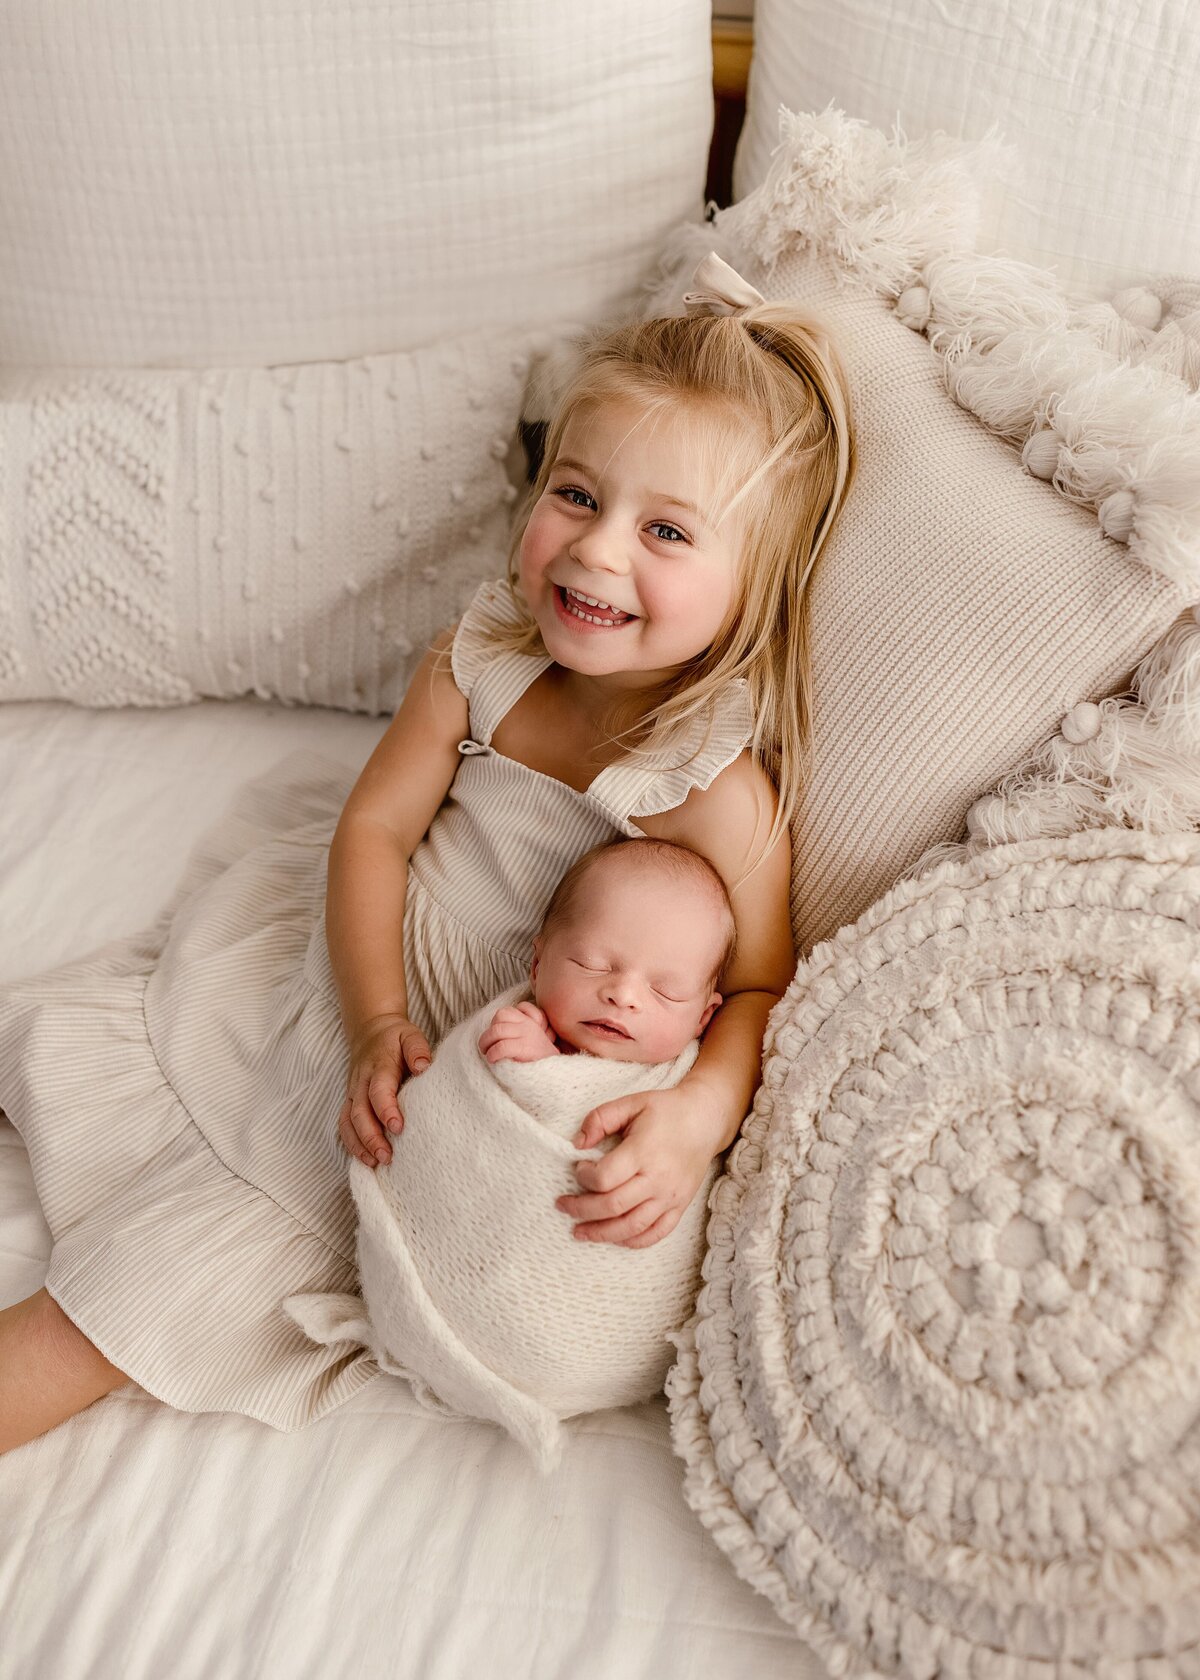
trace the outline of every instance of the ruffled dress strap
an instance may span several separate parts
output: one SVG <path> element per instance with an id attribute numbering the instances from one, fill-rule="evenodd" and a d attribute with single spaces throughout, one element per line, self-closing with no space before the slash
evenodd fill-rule
<path id="1" fill-rule="evenodd" d="M 457 687 L 467 700 L 472 739 L 482 747 L 488 746 L 496 726 L 530 684 L 552 663 L 549 655 L 497 649 L 493 633 L 499 629 L 516 628 L 522 617 L 505 580 L 481 583 L 459 622 L 451 649 L 452 674 Z"/>
<path id="2" fill-rule="evenodd" d="M 669 744 L 651 754 L 633 754 L 604 768 L 588 789 L 588 797 L 601 805 L 624 832 L 637 834 L 636 819 L 671 810 L 682 804 L 694 788 L 706 789 L 724 769 L 736 759 L 753 738 L 754 722 L 748 682 L 737 678 L 718 693 L 707 716 L 699 718 Z"/>

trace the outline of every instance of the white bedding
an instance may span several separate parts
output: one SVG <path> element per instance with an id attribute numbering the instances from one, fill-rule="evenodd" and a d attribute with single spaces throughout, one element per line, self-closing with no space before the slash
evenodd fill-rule
<path id="1" fill-rule="evenodd" d="M 429 1416 L 401 1380 L 387 1380 L 310 1429 L 286 1436 L 243 1417 L 174 1413 L 130 1385 L 51 1434 L 0 1459 L 0 1673 L 9 1680 L 245 1680 L 248 1676 L 420 1680 L 714 1680 L 736 1671 L 760 1680 L 816 1680 L 826 1672 L 734 1571 L 685 1504 L 662 1401 L 572 1421 L 561 1469 L 542 1479 L 517 1444 L 489 1425 Z M 384 726 L 363 717 L 250 703 L 211 702 L 170 712 L 89 713 L 55 703 L 0 707 L 0 977 L 15 977 L 72 957 L 152 919 L 170 892 L 189 845 L 237 784 L 302 745 L 361 764 Z M 19 1135 L 0 1119 L 0 1306 L 32 1293 L 44 1276 L 50 1246 Z"/>

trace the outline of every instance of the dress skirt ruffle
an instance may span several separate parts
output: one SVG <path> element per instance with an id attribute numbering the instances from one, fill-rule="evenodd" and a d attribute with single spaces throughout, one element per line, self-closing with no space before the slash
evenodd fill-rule
<path id="1" fill-rule="evenodd" d="M 0 989 L 0 1104 L 27 1144 L 36 1187 L 55 1243 L 45 1287 L 104 1355 L 154 1396 L 183 1411 L 239 1411 L 286 1431 L 335 1408 L 380 1373 L 362 1347 L 325 1348 L 310 1342 L 281 1308 L 285 1295 L 356 1289 L 353 1205 L 336 1124 L 344 1087 L 345 1053 L 324 943 L 322 911 L 327 844 L 353 779 L 343 767 L 303 754 L 247 789 L 194 853 L 173 903 L 154 929 L 44 976 Z"/>

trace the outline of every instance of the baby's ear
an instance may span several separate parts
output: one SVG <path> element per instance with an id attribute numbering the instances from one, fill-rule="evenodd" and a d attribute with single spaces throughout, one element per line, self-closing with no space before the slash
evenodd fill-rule
<path id="1" fill-rule="evenodd" d="M 723 996 L 715 990 L 711 995 L 700 1018 L 698 1029 L 698 1033 L 703 1033 L 712 1017 L 721 1006 L 723 1002 Z"/>
<path id="2" fill-rule="evenodd" d="M 530 972 L 530 979 L 531 983 L 535 982 L 537 976 L 542 946 L 541 935 L 534 937 L 533 944 L 533 955 Z"/>

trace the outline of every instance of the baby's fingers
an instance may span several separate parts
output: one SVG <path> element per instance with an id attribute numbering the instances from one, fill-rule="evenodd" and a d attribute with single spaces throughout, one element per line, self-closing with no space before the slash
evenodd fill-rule
<path id="1" fill-rule="evenodd" d="M 481 1034 L 477 1042 L 477 1047 L 482 1054 L 486 1054 L 490 1046 L 500 1040 L 504 1035 L 504 1030 L 497 1020 L 493 1021 Z"/>
<path id="2" fill-rule="evenodd" d="M 511 1027 L 500 1026 L 492 1029 L 480 1039 L 480 1049 L 489 1063 L 504 1059 L 528 1060 L 532 1058 L 528 1032 Z"/>

